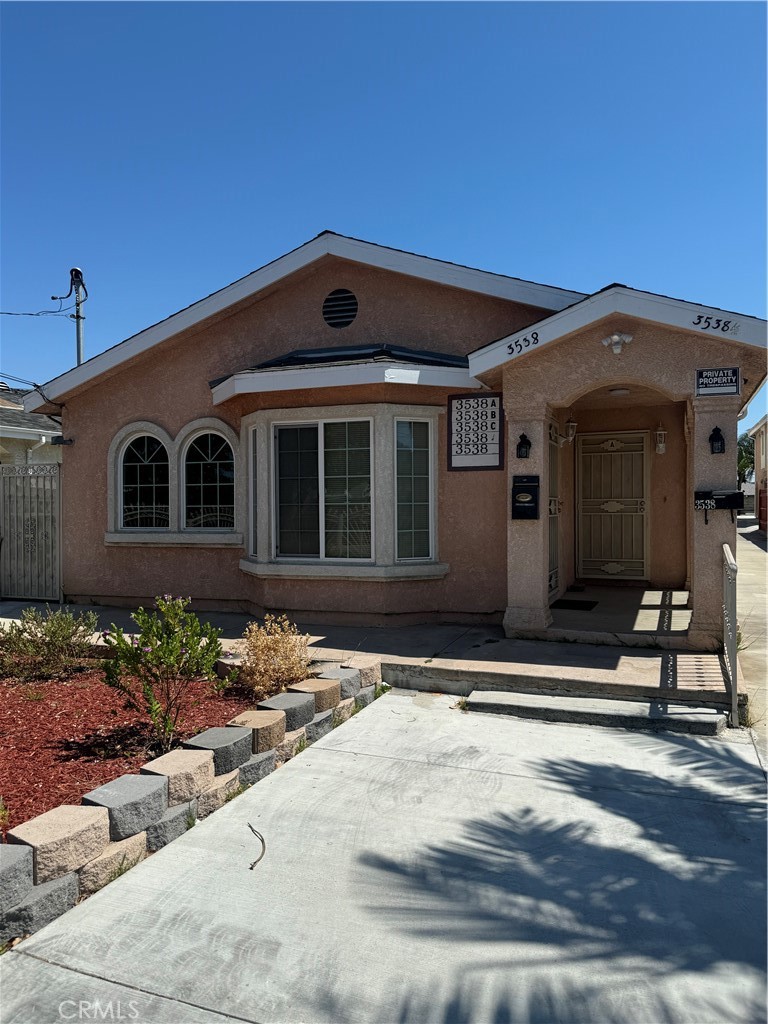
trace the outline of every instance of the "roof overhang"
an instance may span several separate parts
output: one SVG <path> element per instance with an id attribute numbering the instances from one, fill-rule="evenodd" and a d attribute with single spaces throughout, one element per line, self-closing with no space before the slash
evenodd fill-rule
<path id="1" fill-rule="evenodd" d="M 46 397 L 53 402 L 185 330 L 189 329 L 270 287 L 324 257 L 331 256 L 427 281 L 545 309 L 559 310 L 582 298 L 584 294 L 466 267 L 328 232 L 324 233 L 250 274 L 139 333 L 48 382 L 45 386 Z M 24 399 L 25 412 L 34 412 L 45 408 L 46 402 L 38 393 L 33 392 Z"/>
<path id="2" fill-rule="evenodd" d="M 469 367 L 471 374 L 478 376 L 521 356 L 539 350 L 548 344 L 576 331 L 590 326 L 607 317 L 618 314 L 654 322 L 671 328 L 682 329 L 726 342 L 734 342 L 766 348 L 766 321 L 753 317 L 615 285 L 590 296 L 522 330 L 483 347 L 470 354 Z"/>
<path id="3" fill-rule="evenodd" d="M 747 432 L 749 436 L 754 437 L 763 429 L 765 428 L 768 421 L 768 416 L 763 416 L 760 420 L 751 427 Z"/>
<path id="4" fill-rule="evenodd" d="M 463 367 L 420 366 L 412 363 L 374 361 L 372 362 L 278 369 L 248 370 L 233 375 L 211 386 L 213 404 L 218 405 L 238 395 L 382 384 L 412 385 L 467 390 L 483 388 L 482 384 Z"/>
<path id="5" fill-rule="evenodd" d="M 46 430 L 31 427 L 9 426 L 0 424 L 0 440 L 7 438 L 26 440 L 32 440 L 43 442 L 61 434 L 61 428 Z"/>

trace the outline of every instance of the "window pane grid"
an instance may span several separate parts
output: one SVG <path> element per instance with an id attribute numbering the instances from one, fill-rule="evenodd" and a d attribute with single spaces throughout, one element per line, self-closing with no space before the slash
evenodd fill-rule
<path id="1" fill-rule="evenodd" d="M 430 468 L 429 423 L 416 421 L 396 421 L 396 539 L 398 559 L 429 558 L 431 554 L 430 501 Z"/>
<path id="2" fill-rule="evenodd" d="M 125 450 L 122 462 L 123 477 L 122 490 L 123 528 L 166 529 L 170 524 L 169 487 L 169 468 L 168 455 L 164 445 L 151 435 L 142 435 L 131 442 Z"/>
<path id="3" fill-rule="evenodd" d="M 204 434 L 194 440 L 187 450 L 185 461 L 185 527 L 195 529 L 233 529 L 235 524 L 234 509 L 234 457 L 230 444 L 218 434 Z"/>
<path id="4" fill-rule="evenodd" d="M 371 558 L 370 426 L 368 422 L 330 422 L 324 425 L 324 519 L 325 558 Z"/>
<path id="5" fill-rule="evenodd" d="M 278 522 L 277 555 L 320 557 L 318 435 L 317 426 L 302 427 L 280 427 L 277 432 L 277 470 Z"/>

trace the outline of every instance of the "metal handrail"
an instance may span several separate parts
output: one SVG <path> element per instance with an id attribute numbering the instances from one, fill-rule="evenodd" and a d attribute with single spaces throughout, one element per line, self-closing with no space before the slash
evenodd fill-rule
<path id="1" fill-rule="evenodd" d="M 723 648 L 725 665 L 731 696 L 731 726 L 739 727 L 738 698 L 737 633 L 738 629 L 737 614 L 737 590 L 736 586 L 738 567 L 728 544 L 723 544 Z"/>

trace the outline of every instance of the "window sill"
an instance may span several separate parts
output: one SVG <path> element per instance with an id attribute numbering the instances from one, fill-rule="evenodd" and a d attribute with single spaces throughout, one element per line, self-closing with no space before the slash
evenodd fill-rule
<path id="1" fill-rule="evenodd" d="M 353 564 L 341 564 L 337 562 L 311 563 L 279 562 L 263 563 L 248 559 L 242 559 L 238 565 L 242 571 L 260 578 L 321 579 L 338 579 L 386 581 L 417 580 L 443 578 L 450 570 L 450 566 L 444 563 L 408 563 L 388 565 Z"/>
<path id="2" fill-rule="evenodd" d="M 243 547 L 243 533 L 191 532 L 126 530 L 117 532 L 106 532 L 104 540 L 106 545 L 152 546 L 171 547 Z"/>

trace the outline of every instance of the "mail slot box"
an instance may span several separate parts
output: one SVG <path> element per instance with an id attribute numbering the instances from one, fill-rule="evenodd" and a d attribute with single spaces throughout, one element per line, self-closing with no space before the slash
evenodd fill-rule
<path id="1" fill-rule="evenodd" d="M 744 493 L 738 490 L 730 491 L 714 491 L 713 494 L 716 509 L 721 509 L 742 510 L 744 507 Z"/>
<path id="2" fill-rule="evenodd" d="M 511 513 L 511 519 L 539 519 L 539 504 L 540 482 L 539 476 L 529 476 L 513 475 Z"/>

